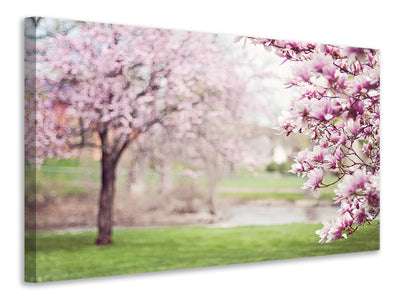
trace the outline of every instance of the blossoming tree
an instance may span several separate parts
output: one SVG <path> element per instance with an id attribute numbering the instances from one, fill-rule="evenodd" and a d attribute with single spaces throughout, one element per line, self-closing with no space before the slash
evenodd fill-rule
<path id="1" fill-rule="evenodd" d="M 37 40 L 34 48 L 27 54 L 27 62 L 31 59 L 37 64 L 32 76 L 26 78 L 27 119 L 26 126 L 26 156 L 33 164 L 39 164 L 49 157 L 61 157 L 67 155 L 76 147 L 99 147 L 101 151 L 101 188 L 99 202 L 97 245 L 110 244 L 112 233 L 114 188 L 117 164 L 124 151 L 141 136 L 146 135 L 155 124 L 172 128 L 183 128 L 187 131 L 192 130 L 191 123 L 195 122 L 206 108 L 217 105 L 228 106 L 235 101 L 240 101 L 243 85 L 237 84 L 226 90 L 226 85 L 232 86 L 229 80 L 233 78 L 235 61 L 227 56 L 222 46 L 218 44 L 216 35 L 94 23 L 80 22 L 66 33 L 57 31 L 48 38 Z M 200 91 L 213 90 L 215 94 L 211 96 Z M 99 143 L 95 143 L 95 137 L 99 139 Z M 225 96 L 228 89 L 229 97 Z"/>
<path id="2" fill-rule="evenodd" d="M 272 39 L 249 38 L 252 43 L 264 46 L 268 51 L 273 49 L 277 55 L 293 64 L 293 71 L 287 86 L 294 88 L 297 94 L 291 104 L 289 111 L 285 112 L 280 120 L 279 130 L 287 135 L 296 132 L 306 134 L 314 142 L 314 147 L 299 152 L 290 172 L 308 177 L 303 188 L 313 190 L 337 184 L 335 201 L 340 203 L 338 217 L 330 222 L 324 222 L 324 227 L 317 231 L 321 243 L 334 241 L 353 233 L 363 224 L 369 224 L 378 217 L 380 209 L 379 178 L 380 162 L 380 111 L 379 107 L 380 97 L 379 51 L 371 49 L 344 47 L 311 43 L 280 41 Z M 325 175 L 332 172 L 337 175 L 337 180 L 328 183 Z"/>
<path id="3" fill-rule="evenodd" d="M 265 156 L 265 152 L 259 154 L 246 142 L 249 138 L 252 123 L 245 119 L 253 111 L 251 103 L 246 102 L 246 106 L 241 103 L 234 103 L 226 98 L 227 104 L 231 103 L 228 107 L 214 104 L 221 103 L 220 101 L 212 101 L 213 105 L 198 107 L 198 114 L 195 120 L 181 120 L 179 124 L 187 124 L 191 127 L 189 131 L 182 126 L 176 128 L 174 123 L 164 122 L 163 126 L 154 126 L 151 130 L 151 135 L 147 135 L 137 143 L 132 146 L 132 163 L 130 175 L 133 188 L 139 182 L 139 188 L 146 173 L 145 163 L 149 166 L 151 160 L 153 168 L 160 174 L 160 192 L 164 194 L 168 192 L 172 186 L 172 168 L 174 163 L 183 163 L 186 167 L 183 173 L 188 178 L 194 179 L 203 174 L 207 179 L 207 185 L 205 197 L 205 203 L 209 213 L 213 215 L 217 214 L 214 202 L 217 184 L 224 174 L 231 172 L 233 167 L 237 165 L 248 168 L 265 167 L 257 161 L 260 156 Z M 239 94 L 234 92 L 242 83 L 235 80 L 231 90 L 226 85 L 224 89 L 227 97 L 242 97 L 247 98 L 243 93 Z M 245 89 L 239 88 L 243 92 Z M 160 143 L 164 147 L 159 147 Z"/>
<path id="4" fill-rule="evenodd" d="M 237 62 L 224 66 L 222 70 L 220 64 L 214 63 L 201 76 L 194 74 L 192 80 L 194 84 L 189 87 L 194 97 L 200 100 L 196 107 L 196 113 L 175 115 L 166 118 L 161 126 L 154 126 L 151 130 L 151 136 L 148 135 L 143 139 L 131 146 L 132 152 L 132 164 L 130 174 L 133 189 L 138 182 L 138 187 L 143 186 L 143 179 L 146 171 L 142 164 L 149 164 L 149 159 L 156 163 L 152 164 L 160 176 L 160 188 L 164 194 L 171 186 L 173 162 L 184 163 L 187 167 L 184 173 L 188 177 L 196 177 L 202 174 L 207 176 L 207 186 L 205 200 L 209 213 L 213 215 L 217 214 L 214 202 L 215 198 L 217 183 L 227 171 L 232 171 L 233 166 L 239 165 L 246 168 L 264 168 L 265 166 L 259 162 L 261 156 L 265 157 L 265 152 L 261 153 L 254 150 L 248 142 L 253 126 L 257 121 L 254 116 L 263 114 L 266 110 L 264 105 L 255 99 L 254 94 L 258 93 L 265 88 L 265 83 L 261 82 L 269 75 L 258 72 L 258 68 L 240 48 L 240 51 L 233 51 L 232 55 L 239 58 Z M 237 74 L 234 69 L 245 69 L 245 75 Z M 164 147 L 159 147 L 160 143 Z"/>

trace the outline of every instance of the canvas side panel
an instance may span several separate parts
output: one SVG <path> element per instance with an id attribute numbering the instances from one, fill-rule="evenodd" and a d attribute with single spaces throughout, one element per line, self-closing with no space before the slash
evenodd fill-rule
<path id="1" fill-rule="evenodd" d="M 38 18 L 34 17 L 24 19 L 24 42 L 25 46 L 24 65 L 24 86 L 25 90 L 24 101 L 25 114 L 24 123 L 24 127 L 25 163 L 24 161 L 25 173 L 24 181 L 25 188 L 24 192 L 25 226 L 25 275 L 24 277 L 26 282 L 37 282 L 36 273 L 36 193 L 37 189 L 36 170 L 34 164 L 30 158 L 36 157 L 36 71 L 37 67 L 36 50 L 36 40 L 37 42 L 36 26 Z"/>

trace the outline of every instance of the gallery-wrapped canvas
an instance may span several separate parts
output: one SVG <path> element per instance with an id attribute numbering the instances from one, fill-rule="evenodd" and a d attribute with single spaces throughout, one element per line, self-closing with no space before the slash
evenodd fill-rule
<path id="1" fill-rule="evenodd" d="M 305 42 L 99 23 L 33 17 L 25 19 L 25 281 L 42 282 L 224 265 L 375 250 L 379 250 L 380 168 L 380 91 L 379 50 Z"/>

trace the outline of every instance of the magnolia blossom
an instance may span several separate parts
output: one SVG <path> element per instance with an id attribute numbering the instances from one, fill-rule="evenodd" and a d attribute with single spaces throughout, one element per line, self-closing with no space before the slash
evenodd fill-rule
<path id="1" fill-rule="evenodd" d="M 293 101 L 288 111 L 280 119 L 279 131 L 287 135 L 296 132 L 306 134 L 315 146 L 299 152 L 289 172 L 308 177 L 303 187 L 312 190 L 337 184 L 335 201 L 341 206 L 337 219 L 331 222 L 324 222 L 324 228 L 317 231 L 321 242 L 331 242 L 340 238 L 344 238 L 356 231 L 360 225 L 369 224 L 379 216 L 380 195 L 379 191 L 380 149 L 380 113 L 379 106 L 380 98 L 379 51 L 374 49 L 350 48 L 328 45 L 249 38 L 253 44 L 262 44 L 266 48 L 273 49 L 275 53 L 294 65 L 292 77 L 287 83 L 289 87 L 295 87 L 298 95 Z M 329 173 L 336 174 L 338 179 L 332 183 L 324 183 L 324 175 Z"/>
<path id="2" fill-rule="evenodd" d="M 337 189 L 333 190 L 339 197 L 343 197 L 344 198 L 356 195 L 356 194 L 361 192 L 364 188 L 367 182 L 368 178 L 368 176 L 364 169 L 357 169 L 353 174 L 349 175 L 345 175 L 342 182 L 338 184 Z"/>
<path id="3" fill-rule="evenodd" d="M 341 215 L 341 217 L 338 217 L 332 222 L 323 221 L 324 226 L 325 227 L 321 229 L 316 231 L 316 232 L 320 237 L 320 243 L 327 242 L 329 242 L 328 243 L 341 238 L 347 238 L 347 234 L 344 232 L 346 228 L 350 227 L 353 223 L 353 219 L 349 213 L 348 213 Z"/>
<path id="4" fill-rule="evenodd" d="M 313 191 L 319 187 L 319 186 L 322 182 L 324 174 L 324 171 L 320 169 L 313 169 L 307 173 L 308 179 L 305 183 L 303 187 L 305 189 L 309 189 Z"/>

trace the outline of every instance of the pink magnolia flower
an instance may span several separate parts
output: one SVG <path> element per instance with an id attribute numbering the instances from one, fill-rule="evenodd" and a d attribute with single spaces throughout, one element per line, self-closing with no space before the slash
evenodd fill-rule
<path id="1" fill-rule="evenodd" d="M 331 227 L 328 234 L 327 241 L 325 242 L 329 243 L 341 238 L 346 238 L 346 234 L 342 232 L 347 228 L 347 224 L 351 224 L 352 219 L 348 214 L 344 215 L 344 216 L 336 218 L 336 219 L 331 226 Z"/>
<path id="2" fill-rule="evenodd" d="M 330 61 L 327 56 L 326 56 L 322 54 L 315 54 L 313 57 L 312 64 L 312 68 L 317 72 L 322 73 L 324 68 L 330 64 Z"/>
<path id="3" fill-rule="evenodd" d="M 332 119 L 340 112 L 341 108 L 341 107 L 337 102 L 336 100 L 324 98 L 322 99 L 317 101 L 313 101 L 313 103 L 311 115 L 317 119 L 321 121 L 328 121 Z"/>
<path id="4" fill-rule="evenodd" d="M 318 230 L 315 232 L 320 238 L 319 243 L 323 243 L 327 241 L 328 239 L 329 234 L 331 227 L 331 223 L 327 221 L 323 221 L 323 228 Z"/>
<path id="5" fill-rule="evenodd" d="M 322 181 L 323 180 L 324 172 L 322 169 L 313 169 L 307 173 L 308 180 L 305 182 L 302 188 L 305 189 L 315 190 L 315 189 L 319 187 L 319 185 Z"/>
<path id="6" fill-rule="evenodd" d="M 291 169 L 287 172 L 293 173 L 291 174 L 296 174 L 300 173 L 304 171 L 304 168 L 302 164 L 298 163 L 295 163 L 291 165 Z"/>
<path id="7" fill-rule="evenodd" d="M 334 144 L 339 145 L 345 145 L 347 141 L 347 136 L 341 131 L 337 130 L 333 132 L 329 132 L 329 138 Z"/>
<path id="8" fill-rule="evenodd" d="M 349 197 L 355 195 L 355 194 L 363 189 L 365 185 L 368 181 L 368 176 L 365 171 L 365 169 L 357 169 L 354 173 L 350 175 L 350 174 L 345 175 L 342 182 L 338 184 L 337 189 L 333 190 L 338 196 Z"/>
<path id="9" fill-rule="evenodd" d="M 366 221 L 367 217 L 367 215 L 365 207 L 362 207 L 361 205 L 361 207 L 353 209 L 352 211 L 354 219 L 355 224 L 358 226 Z"/>
<path id="10" fill-rule="evenodd" d="M 286 133 L 284 134 L 288 135 L 294 132 L 298 132 L 299 130 L 299 126 L 297 120 L 290 113 L 286 111 L 287 112 L 283 112 L 283 116 L 279 118 L 279 125 L 276 129 L 282 133 Z"/>
<path id="11" fill-rule="evenodd" d="M 294 76 L 299 78 L 300 79 L 299 82 L 308 82 L 311 78 L 313 75 L 309 65 L 307 64 L 299 64 L 301 65 L 296 65 L 292 72 L 293 72 Z"/>
<path id="12" fill-rule="evenodd" d="M 339 75 L 337 78 L 335 87 L 338 92 L 341 92 L 346 89 L 347 85 L 347 81 L 348 77 L 345 75 Z"/>
<path id="13" fill-rule="evenodd" d="M 350 118 L 346 123 L 344 128 L 347 133 L 352 136 L 357 136 L 361 127 L 360 123 L 360 119 L 358 118 L 355 120 Z"/>
<path id="14" fill-rule="evenodd" d="M 340 149 L 339 146 L 334 152 L 326 155 L 324 161 L 324 166 L 329 169 L 336 170 L 334 169 L 338 168 L 338 163 L 341 162 L 341 161 L 343 157 L 343 153 Z"/>
<path id="15" fill-rule="evenodd" d="M 322 68 L 322 72 L 331 84 L 337 80 L 337 76 L 339 73 L 339 71 L 332 65 L 326 65 Z"/>
<path id="16" fill-rule="evenodd" d="M 353 94 L 366 94 L 371 90 L 375 90 L 379 85 L 379 78 L 377 78 L 376 74 L 372 73 L 370 77 L 369 74 L 361 76 L 359 76 L 355 79 L 349 85 L 349 92 Z"/>
<path id="17" fill-rule="evenodd" d="M 333 221 L 331 223 L 326 221 L 323 222 L 324 227 L 316 231 L 316 234 L 320 236 L 320 243 L 330 243 L 338 239 L 343 238 L 347 238 L 346 230 L 350 228 L 353 223 L 353 219 L 349 213 L 347 212 L 338 217 Z"/>
<path id="18" fill-rule="evenodd" d="M 371 150 L 373 149 L 373 141 L 371 140 L 369 140 L 368 143 L 364 144 L 362 150 L 369 158 L 371 154 Z"/>
<path id="19" fill-rule="evenodd" d="M 320 164 L 324 162 L 324 158 L 326 154 L 327 150 L 319 146 L 315 146 L 314 148 L 313 146 L 313 151 L 309 153 L 311 154 L 309 155 L 312 163 L 316 164 Z"/>
<path id="20" fill-rule="evenodd" d="M 296 163 L 292 165 L 290 172 L 294 174 L 302 172 L 306 172 L 310 171 L 313 167 L 310 160 L 310 152 L 307 150 L 303 150 L 305 151 L 300 151 L 296 157 L 295 160 Z"/>

